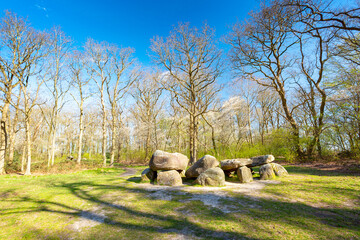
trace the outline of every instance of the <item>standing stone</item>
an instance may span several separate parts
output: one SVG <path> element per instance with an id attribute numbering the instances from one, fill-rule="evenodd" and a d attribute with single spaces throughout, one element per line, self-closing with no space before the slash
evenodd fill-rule
<path id="1" fill-rule="evenodd" d="M 178 153 L 170 153 L 159 150 L 156 150 L 152 156 L 152 157 L 149 163 L 149 167 L 154 171 L 163 170 L 186 170 L 189 160 L 185 155 Z"/>
<path id="2" fill-rule="evenodd" d="M 289 175 L 287 171 L 284 167 L 279 164 L 275 163 L 270 163 L 276 176 L 279 176 L 280 177 Z"/>
<path id="3" fill-rule="evenodd" d="M 200 174 L 204 172 L 208 169 L 213 168 L 219 166 L 219 162 L 216 159 L 216 158 L 210 155 L 205 155 L 194 163 L 186 172 L 185 175 L 188 178 L 195 178 L 199 176 Z"/>
<path id="4" fill-rule="evenodd" d="M 259 156 L 250 158 L 252 161 L 252 163 L 245 166 L 252 168 L 250 167 L 253 167 L 263 165 L 271 162 L 275 159 L 273 155 L 262 155 L 264 156 Z"/>
<path id="5" fill-rule="evenodd" d="M 182 180 L 179 173 L 175 170 L 168 170 L 170 171 L 166 171 L 158 172 L 157 177 L 157 183 L 158 185 L 177 186 L 182 185 Z"/>
<path id="6" fill-rule="evenodd" d="M 152 182 L 156 179 L 157 175 L 157 172 L 150 169 L 151 168 L 146 168 L 141 174 L 141 182 L 150 182 L 148 181 Z"/>
<path id="7" fill-rule="evenodd" d="M 229 172 L 235 171 L 240 167 L 248 165 L 252 163 L 253 161 L 251 159 L 243 158 L 240 158 L 236 159 L 229 159 L 221 161 L 221 168 L 225 171 L 231 171 Z"/>
<path id="8" fill-rule="evenodd" d="M 222 169 L 218 167 L 214 167 L 216 168 L 212 168 L 208 169 L 199 175 L 197 179 L 194 182 L 194 184 L 198 184 L 204 186 L 224 186 L 225 184 L 225 175 Z"/>
<path id="9" fill-rule="evenodd" d="M 177 170 L 181 177 L 186 177 L 185 174 L 186 171 L 184 170 Z"/>
<path id="10" fill-rule="evenodd" d="M 259 170 L 260 178 L 260 180 L 269 180 L 274 178 L 275 176 L 275 174 L 273 169 L 271 165 L 272 164 L 264 164 L 266 165 L 262 165 Z"/>
<path id="11" fill-rule="evenodd" d="M 244 167 L 240 167 L 237 171 L 237 174 L 238 178 L 241 183 L 246 183 L 251 182 L 253 181 L 253 177 L 252 174 L 251 169 L 245 166 L 242 166 Z"/>

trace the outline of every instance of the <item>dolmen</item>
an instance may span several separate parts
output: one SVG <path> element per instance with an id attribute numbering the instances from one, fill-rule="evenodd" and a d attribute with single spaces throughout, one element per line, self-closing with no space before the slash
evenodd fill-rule
<path id="1" fill-rule="evenodd" d="M 276 163 L 272 163 L 275 159 L 273 155 L 262 155 L 264 156 L 259 156 L 251 158 L 228 159 L 221 161 L 221 168 L 224 172 L 226 176 L 230 176 L 232 172 L 236 172 L 238 178 L 241 183 L 245 183 L 253 181 L 252 172 L 252 168 L 255 167 L 260 166 L 259 172 L 260 176 L 260 180 L 268 180 L 272 179 L 276 176 L 284 176 L 289 175 L 285 168 L 280 165 Z"/>
<path id="2" fill-rule="evenodd" d="M 213 156 L 209 155 L 205 155 L 194 163 L 185 173 L 186 178 L 191 179 L 195 179 L 194 184 L 196 184 L 204 186 L 224 186 L 225 184 L 225 175 L 222 169 L 220 167 L 219 169 L 220 162 Z"/>
<path id="3" fill-rule="evenodd" d="M 206 155 L 197 160 L 194 164 L 187 169 L 189 162 L 188 157 L 180 153 L 171 153 L 159 150 L 156 150 L 153 154 L 149 163 L 149 167 L 144 170 L 141 175 L 141 182 L 155 182 L 159 185 L 174 186 L 182 185 L 182 177 L 186 177 L 188 179 L 194 179 L 193 183 L 202 186 L 225 186 L 225 176 L 230 176 L 235 172 L 241 184 L 253 181 L 253 173 L 252 168 L 259 166 L 260 180 L 267 180 L 272 179 L 276 176 L 284 176 L 288 175 L 286 169 L 279 164 L 273 162 L 275 158 L 273 155 L 267 155 L 248 158 L 229 159 L 219 162 L 214 156 Z"/>
<path id="4" fill-rule="evenodd" d="M 188 166 L 189 160 L 186 156 L 180 153 L 170 153 L 160 150 L 156 150 L 153 154 L 149 163 L 149 168 L 145 169 L 142 173 L 141 179 L 143 183 L 147 181 L 154 182 L 156 179 L 158 184 L 163 185 L 173 186 L 182 185 L 182 179 L 180 174 L 184 172 Z"/>
<path id="5" fill-rule="evenodd" d="M 191 167 L 187 169 L 189 159 L 185 155 L 178 153 L 170 153 L 160 150 L 156 150 L 152 156 L 149 163 L 149 167 L 144 170 L 141 175 L 141 182 L 155 182 L 159 185 L 175 186 L 182 185 L 182 177 L 185 177 L 189 179 L 194 179 L 194 184 L 198 184 L 204 186 L 221 186 L 225 185 L 225 175 L 223 171 L 220 167 L 220 162 L 214 157 L 210 155 L 205 155 L 194 163 Z"/>

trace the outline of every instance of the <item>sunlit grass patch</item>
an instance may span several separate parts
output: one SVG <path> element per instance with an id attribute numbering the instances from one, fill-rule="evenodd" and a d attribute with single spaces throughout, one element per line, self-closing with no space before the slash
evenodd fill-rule
<path id="1" fill-rule="evenodd" d="M 360 185 L 359 176 L 340 174 L 327 174 L 322 171 L 286 166 L 291 176 L 276 179 L 277 184 L 266 184 L 264 188 L 255 190 L 250 195 L 222 188 L 206 188 L 211 190 L 202 191 L 201 186 L 194 188 L 184 187 L 180 188 L 160 187 L 156 185 L 137 183 L 144 167 L 136 168 L 135 175 L 131 176 L 121 177 L 125 170 L 118 168 L 103 168 L 70 174 L 35 176 L 0 176 L 0 215 L 1 239 L 136 239 L 140 238 L 151 239 L 195 238 L 204 239 L 240 239 L 244 238 L 265 239 L 360 239 L 360 209 L 359 200 Z M 251 187 L 253 183 L 243 185 L 239 183 L 239 186 Z M 236 175 L 232 183 L 237 184 Z"/>

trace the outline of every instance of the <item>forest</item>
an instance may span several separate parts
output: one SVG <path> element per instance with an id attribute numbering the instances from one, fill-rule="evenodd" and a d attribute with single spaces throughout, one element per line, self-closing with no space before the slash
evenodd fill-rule
<path id="1" fill-rule="evenodd" d="M 28 18 L 9 11 L 2 12 L 0 22 L 0 108 L 1 112 L 0 157 L 0 174 L 19 172 L 29 175 L 36 169 L 46 171 L 53 168 L 60 168 L 70 162 L 74 165 L 96 165 L 111 166 L 115 163 L 138 164 L 147 163 L 156 149 L 187 154 L 192 164 L 204 154 L 210 154 L 219 159 L 227 159 L 269 154 L 289 162 L 326 161 L 360 157 L 360 37 L 360 4 L 355 1 L 340 7 L 331 1 L 301 0 L 274 0 L 262 3 L 258 10 L 250 12 L 247 19 L 233 24 L 225 36 L 217 36 L 214 28 L 205 23 L 198 29 L 189 23 L 178 23 L 167 36 L 154 36 L 148 49 L 153 66 L 143 64 L 134 57 L 135 49 L 89 38 L 85 43 L 75 43 L 58 25 L 45 31 L 32 27 Z"/>

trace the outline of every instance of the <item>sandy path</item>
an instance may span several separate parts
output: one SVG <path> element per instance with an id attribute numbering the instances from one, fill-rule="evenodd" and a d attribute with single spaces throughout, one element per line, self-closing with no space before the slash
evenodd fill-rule
<path id="1" fill-rule="evenodd" d="M 120 173 L 120 177 L 125 177 L 132 176 L 136 174 L 137 170 L 132 168 L 122 168 L 127 171 L 121 174 Z"/>

